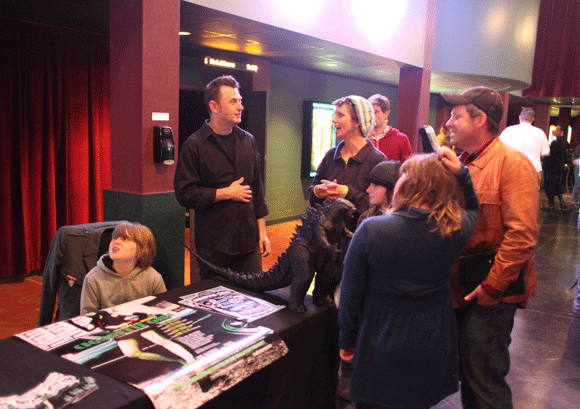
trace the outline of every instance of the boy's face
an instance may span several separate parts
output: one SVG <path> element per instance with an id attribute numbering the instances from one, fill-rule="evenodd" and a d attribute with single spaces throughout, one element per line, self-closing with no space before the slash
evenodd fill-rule
<path id="1" fill-rule="evenodd" d="M 137 261 L 137 243 L 124 237 L 120 236 L 111 240 L 109 246 L 109 255 L 112 260 L 118 262 L 133 262 L 135 265 Z"/>
<path id="2" fill-rule="evenodd" d="M 375 118 L 374 126 L 379 127 L 380 127 L 387 124 L 387 122 L 390 111 L 383 112 L 380 106 L 374 103 L 373 107 Z"/>

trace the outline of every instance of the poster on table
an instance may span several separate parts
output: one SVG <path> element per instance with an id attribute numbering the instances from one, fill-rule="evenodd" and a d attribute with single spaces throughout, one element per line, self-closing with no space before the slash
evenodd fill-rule
<path id="1" fill-rule="evenodd" d="M 187 295 L 181 297 L 180 304 L 197 309 L 201 309 L 222 314 L 248 322 L 251 322 L 285 308 L 284 306 L 272 304 L 261 299 L 247 295 L 223 286 L 219 286 L 210 289 Z"/>
<path id="2" fill-rule="evenodd" d="M 249 323 L 255 318 L 255 314 L 249 315 L 246 320 L 237 308 L 238 304 L 222 302 L 221 306 L 238 310 L 235 314 L 223 315 L 208 309 L 192 308 L 176 304 L 150 296 L 88 315 L 76 317 L 15 335 L 33 345 L 141 389 L 150 397 L 157 408 L 174 407 L 196 407 L 258 370 L 284 355 L 288 351 L 283 341 L 272 335 L 271 329 Z M 239 298 L 249 306 L 262 305 L 261 314 L 270 313 L 277 310 L 277 306 L 250 302 L 253 297 L 244 296 Z M 212 383 L 212 388 L 199 388 L 198 381 L 219 374 L 219 379 L 233 378 L 223 382 Z M 257 308 L 248 309 L 255 313 Z"/>

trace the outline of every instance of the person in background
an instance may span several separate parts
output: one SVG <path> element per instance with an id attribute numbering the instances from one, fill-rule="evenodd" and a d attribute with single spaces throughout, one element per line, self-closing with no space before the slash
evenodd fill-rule
<path id="1" fill-rule="evenodd" d="M 509 126 L 500 134 L 499 138 L 504 144 L 513 148 L 525 154 L 532 163 L 542 179 L 542 164 L 541 159 L 550 153 L 550 148 L 548 144 L 547 137 L 543 130 L 532 125 L 535 119 L 535 111 L 531 108 L 527 107 L 522 109 L 519 118 L 520 124 Z"/>
<path id="2" fill-rule="evenodd" d="M 555 197 L 558 197 L 561 210 L 566 210 L 567 207 L 564 201 L 561 186 L 562 178 L 567 160 L 567 147 L 568 143 L 559 124 L 554 131 L 554 135 L 557 138 L 550 143 L 550 154 L 544 158 L 543 166 L 545 174 L 544 185 L 545 190 L 548 201 L 548 205 L 541 209 L 550 211 L 554 209 L 555 201 Z"/>
<path id="3" fill-rule="evenodd" d="M 504 111 L 502 99 L 498 93 L 488 87 L 473 87 L 459 94 L 442 94 L 443 98 L 453 106 L 447 125 L 451 132 L 451 143 L 464 151 L 459 159 L 468 167 L 480 201 L 481 208 L 475 229 L 460 258 L 452 270 L 451 285 L 457 325 L 460 363 L 461 399 L 465 409 L 492 408 L 513 408 L 511 390 L 505 378 L 509 371 L 510 363 L 509 347 L 516 309 L 525 307 L 527 299 L 536 296 L 535 265 L 534 249 L 538 241 L 539 194 L 539 174 L 524 153 L 505 147 L 497 136 Z M 473 290 L 466 290 L 465 283 L 478 270 L 483 277 Z M 471 268 L 460 269 L 461 261 L 471 260 Z"/>
<path id="4" fill-rule="evenodd" d="M 162 277 L 151 265 L 154 259 L 156 251 L 155 239 L 149 228 L 138 223 L 127 223 L 121 223 L 114 229 L 108 252 L 99 259 L 96 265 L 84 278 L 81 295 L 81 314 L 95 313 L 99 310 L 112 307 L 130 301 L 147 296 L 155 295 L 167 291 Z"/>
<path id="5" fill-rule="evenodd" d="M 407 135 L 396 129 L 388 125 L 388 121 L 390 110 L 390 102 L 387 97 L 379 94 L 375 94 L 368 99 L 372 105 L 375 115 L 375 120 L 372 128 L 366 137 L 370 139 L 373 145 L 380 151 L 384 153 L 388 160 L 399 161 L 403 163 L 412 153 L 411 147 Z"/>
<path id="6" fill-rule="evenodd" d="M 354 362 L 349 398 L 359 408 L 428 408 L 458 390 L 458 363 L 455 321 L 449 284 L 452 265 L 470 236 L 477 220 L 479 205 L 467 168 L 462 166 L 454 152 L 445 146 L 436 153 L 416 155 L 410 158 L 401 166 L 401 175 L 395 186 L 392 202 L 387 214 L 366 219 L 355 232 L 348 249 L 345 260 L 338 314 L 340 355 L 342 360 Z"/>
<path id="7" fill-rule="evenodd" d="M 576 318 L 580 318 L 580 265 L 579 263 L 577 270 L 576 290 L 576 294 L 573 303 L 573 313 L 575 314 Z M 579 213 L 577 221 L 577 227 L 580 234 L 580 213 Z"/>
<path id="8" fill-rule="evenodd" d="M 208 83 L 204 91 L 205 101 L 210 117 L 200 128 L 186 140 L 181 148 L 174 178 L 174 187 L 177 200 L 183 207 L 195 210 L 194 234 L 197 252 L 202 258 L 219 267 L 248 272 L 262 271 L 262 258 L 270 254 L 271 246 L 266 233 L 265 217 L 268 213 L 260 169 L 260 161 L 256 141 L 252 135 L 238 127 L 243 109 L 242 98 L 239 92 L 239 84 L 234 77 L 227 75 L 216 78 Z M 200 264 L 200 279 L 207 278 L 213 274 L 206 266 Z"/>
<path id="9" fill-rule="evenodd" d="M 572 195 L 572 203 L 575 208 L 580 207 L 579 199 L 580 195 L 580 146 L 576 146 L 573 151 L 571 161 L 572 159 L 574 178 L 574 185 Z"/>
<path id="10" fill-rule="evenodd" d="M 447 128 L 444 123 L 440 128 L 439 133 L 437 136 L 437 140 L 440 147 L 441 146 L 452 147 L 450 141 L 450 134 L 448 128 Z"/>

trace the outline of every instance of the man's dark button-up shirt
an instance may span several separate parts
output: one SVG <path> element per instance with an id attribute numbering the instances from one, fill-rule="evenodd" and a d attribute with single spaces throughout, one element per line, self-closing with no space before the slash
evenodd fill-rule
<path id="1" fill-rule="evenodd" d="M 196 246 L 215 250 L 228 254 L 246 254 L 256 249 L 259 238 L 257 219 L 265 217 L 268 213 L 260 171 L 259 155 L 254 136 L 235 125 L 231 136 L 234 140 L 234 159 L 226 152 L 206 121 L 201 128 L 187 139 L 181 148 L 174 179 L 174 186 L 177 199 L 182 206 L 195 210 L 195 228 Z M 243 176 L 243 185 L 249 185 L 252 191 L 252 197 L 249 203 L 227 200 L 215 202 L 216 190 L 226 187 Z"/>

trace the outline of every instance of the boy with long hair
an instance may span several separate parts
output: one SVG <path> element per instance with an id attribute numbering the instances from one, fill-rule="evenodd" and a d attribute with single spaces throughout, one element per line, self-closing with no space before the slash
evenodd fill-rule
<path id="1" fill-rule="evenodd" d="M 96 266 L 86 275 L 83 284 L 81 296 L 81 315 L 93 312 L 147 296 L 153 295 L 167 291 L 162 277 L 151 265 L 154 259 L 156 251 L 155 239 L 149 228 L 138 223 L 130 223 L 126 222 L 118 225 L 113 231 L 108 253 L 104 254 L 98 261 Z"/>

